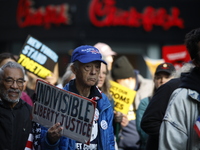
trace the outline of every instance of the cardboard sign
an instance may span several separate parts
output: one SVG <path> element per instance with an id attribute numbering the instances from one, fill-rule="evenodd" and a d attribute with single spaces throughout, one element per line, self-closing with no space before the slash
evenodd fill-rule
<path id="1" fill-rule="evenodd" d="M 112 96 L 114 100 L 114 108 L 115 110 L 120 112 L 124 114 L 127 114 L 129 110 L 130 105 L 133 103 L 136 93 L 136 91 L 132 90 L 117 83 L 113 81 L 110 81 L 111 84 L 110 93 Z"/>
<path id="2" fill-rule="evenodd" d="M 51 76 L 51 72 L 53 72 L 54 67 L 58 60 L 58 55 L 52 50 L 45 45 L 41 43 L 41 42 L 34 38 L 29 35 L 23 47 L 22 48 L 21 54 L 19 56 L 18 63 L 22 65 L 24 67 L 29 71 L 42 78 L 46 78 L 47 76 Z"/>
<path id="3" fill-rule="evenodd" d="M 55 123 L 60 122 L 63 127 L 62 134 L 61 132 L 62 135 L 80 142 L 82 143 L 89 144 L 90 142 L 90 138 L 92 130 L 93 120 L 96 106 L 96 102 L 80 96 L 74 93 L 67 91 L 61 89 L 49 84 L 46 82 L 39 79 L 38 78 L 36 85 L 36 98 L 37 100 L 34 105 L 32 114 L 33 116 L 33 121 L 37 122 L 43 126 L 47 127 L 48 128 L 54 125 Z"/>

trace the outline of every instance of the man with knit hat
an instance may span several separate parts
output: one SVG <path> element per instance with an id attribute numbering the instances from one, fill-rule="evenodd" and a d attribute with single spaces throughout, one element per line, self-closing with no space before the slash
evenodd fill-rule
<path id="1" fill-rule="evenodd" d="M 120 139 L 118 143 L 119 149 L 126 150 L 138 150 L 140 146 L 136 143 L 138 142 L 140 138 L 136 128 L 135 113 L 136 110 L 139 104 L 140 100 L 144 98 L 152 95 L 152 93 L 154 85 L 153 80 L 145 79 L 139 74 L 137 70 L 135 70 L 129 61 L 126 56 L 120 56 L 113 64 L 113 65 L 111 73 L 113 80 L 122 85 L 128 88 L 137 91 L 136 96 L 134 99 L 133 105 L 130 106 L 128 114 L 127 113 L 129 122 L 128 125 L 122 128 L 121 129 L 119 136 L 120 136 Z"/>
<path id="2" fill-rule="evenodd" d="M 97 102 L 97 105 L 93 122 L 92 132 L 90 141 L 90 145 L 87 145 L 78 141 L 73 140 L 65 137 L 61 137 L 61 132 L 63 128 L 60 125 L 60 123 L 55 124 L 54 126 L 48 129 L 48 131 L 42 130 L 43 135 L 42 136 L 42 149 L 49 149 L 82 150 L 115 150 L 114 145 L 113 122 L 113 110 L 111 104 L 109 100 L 105 94 L 100 92 L 100 91 L 96 86 L 98 78 L 100 71 L 101 63 L 107 64 L 103 59 L 102 61 L 102 56 L 98 49 L 92 46 L 87 45 L 83 45 L 78 47 L 73 51 L 71 61 L 72 62 L 71 69 L 74 74 L 75 74 L 76 78 L 70 81 L 63 89 L 77 94 L 81 96 L 86 97 Z M 44 133 L 47 132 L 47 134 Z M 88 131 L 83 131 L 86 132 Z"/>

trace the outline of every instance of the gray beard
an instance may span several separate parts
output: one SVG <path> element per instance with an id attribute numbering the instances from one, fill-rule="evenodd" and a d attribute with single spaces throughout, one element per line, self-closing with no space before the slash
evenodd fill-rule
<path id="1" fill-rule="evenodd" d="M 2 94 L 2 99 L 10 103 L 18 103 L 21 96 L 21 91 L 17 90 L 19 93 L 19 97 L 17 99 L 13 100 L 9 98 L 7 92 L 6 94 L 4 90 L 4 92 L 0 91 L 4 94 Z M 9 91 L 10 90 L 6 91 L 9 92 Z"/>

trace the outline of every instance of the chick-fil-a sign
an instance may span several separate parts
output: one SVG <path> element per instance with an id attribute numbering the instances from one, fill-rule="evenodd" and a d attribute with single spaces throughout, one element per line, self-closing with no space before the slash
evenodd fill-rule
<path id="1" fill-rule="evenodd" d="M 128 10 L 123 10 L 115 6 L 116 2 L 116 0 L 92 0 L 89 9 L 89 16 L 90 20 L 94 26 L 98 27 L 115 26 L 139 27 L 143 27 L 145 31 L 150 31 L 152 30 L 154 26 L 159 26 L 166 30 L 170 29 L 171 27 L 175 26 L 179 28 L 184 28 L 184 21 L 183 19 L 179 17 L 180 13 L 180 10 L 176 7 L 171 7 L 169 15 L 166 9 L 161 7 L 159 8 L 154 8 L 150 6 L 145 7 L 141 13 L 137 11 L 138 10 L 134 7 L 130 7 L 130 9 Z"/>
<path id="2" fill-rule="evenodd" d="M 49 5 L 45 7 L 42 7 L 42 6 L 37 9 L 34 8 L 33 5 L 34 2 L 31 0 L 19 0 L 17 11 L 17 22 L 19 26 L 23 28 L 29 26 L 43 26 L 48 29 L 49 28 L 50 28 L 52 24 L 57 25 L 64 24 L 66 25 L 70 24 L 69 13 L 68 14 L 69 9 L 69 5 L 68 4 L 54 5 Z"/>

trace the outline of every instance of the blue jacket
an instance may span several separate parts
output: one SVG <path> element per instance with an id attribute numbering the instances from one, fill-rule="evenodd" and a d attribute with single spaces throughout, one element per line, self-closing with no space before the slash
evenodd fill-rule
<path id="1" fill-rule="evenodd" d="M 115 150 L 114 145 L 114 141 L 113 124 L 112 126 L 113 120 L 113 109 L 108 98 L 107 97 L 104 93 L 98 93 L 102 95 L 102 96 L 100 99 L 96 100 L 97 104 L 97 107 L 99 111 L 98 128 L 99 132 L 98 133 L 98 148 L 96 149 L 101 150 Z M 42 127 L 41 139 L 41 143 L 42 149 L 49 150 L 75 150 L 75 147 L 76 141 L 68 138 L 66 137 L 61 137 L 59 141 L 53 145 L 50 144 L 47 139 L 46 135 L 47 129 L 44 127 Z M 104 129 L 101 128 L 101 121 L 104 120 L 108 123 L 108 128 L 104 130 Z M 64 90 L 70 91 L 69 88 L 71 82 L 64 87 Z"/>

